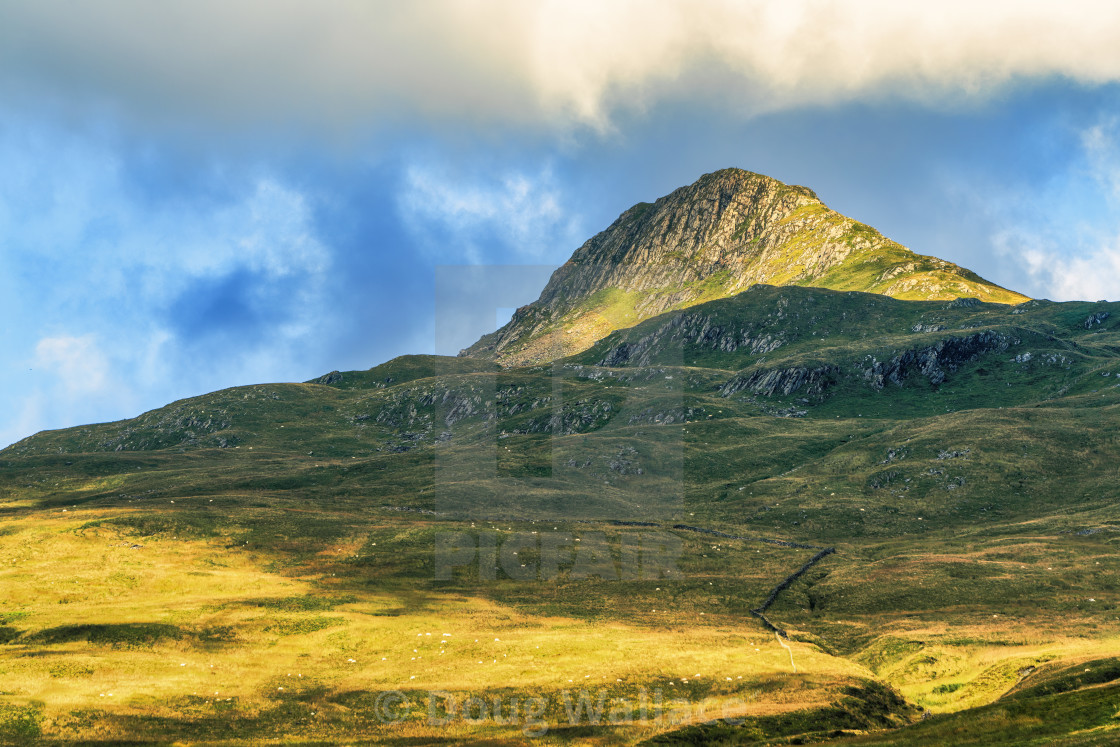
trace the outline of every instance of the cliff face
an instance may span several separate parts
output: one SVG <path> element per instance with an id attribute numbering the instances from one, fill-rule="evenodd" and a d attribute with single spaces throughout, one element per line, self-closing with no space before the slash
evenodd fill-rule
<path id="1" fill-rule="evenodd" d="M 1003 303 L 1021 303 L 1028 298 L 995 285 L 950 262 L 916 254 L 865 225 L 842 216 L 824 205 L 811 190 L 737 168 L 712 173 L 652 203 L 641 203 L 624 212 L 611 226 L 588 241 L 554 274 L 537 301 L 518 310 L 507 326 L 481 339 L 461 354 L 516 365 L 537 363 L 580 352 L 612 332 L 661 313 L 736 294 L 757 283 L 812 286 L 879 293 L 903 299 L 935 300 L 968 297 Z"/>

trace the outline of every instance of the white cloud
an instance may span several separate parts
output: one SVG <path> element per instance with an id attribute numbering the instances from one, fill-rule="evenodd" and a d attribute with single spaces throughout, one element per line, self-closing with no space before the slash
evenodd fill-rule
<path id="1" fill-rule="evenodd" d="M 484 254 L 494 256 L 493 250 L 482 252 L 479 242 L 496 240 L 512 252 L 512 262 L 538 262 L 550 259 L 558 252 L 569 254 L 580 239 L 580 225 L 564 205 L 562 189 L 547 166 L 535 174 L 510 170 L 494 178 L 464 177 L 445 167 L 415 163 L 406 169 L 398 204 L 403 221 L 439 262 L 479 264 Z"/>
<path id="2" fill-rule="evenodd" d="M 108 361 L 91 334 L 82 337 L 64 336 L 43 338 L 36 344 L 33 362 L 34 367 L 54 375 L 59 379 L 65 393 L 71 398 L 97 394 L 106 387 L 109 366 Z"/>
<path id="3" fill-rule="evenodd" d="M 46 85 L 63 96 L 114 101 L 143 116 L 278 121 L 340 128 L 416 116 L 492 125 L 496 122 L 531 122 L 547 127 L 581 124 L 604 128 L 619 108 L 648 106 L 663 96 L 695 94 L 746 111 L 892 95 L 949 104 L 1030 77 L 1059 76 L 1091 84 L 1120 80 L 1120 5 L 1110 1 L 948 0 L 933 5 L 890 0 L 710 0 L 701 3 L 678 0 L 482 0 L 431 0 L 416 3 L 279 0 L 195 0 L 189 3 L 152 3 L 145 0 L 105 0 L 94 4 L 39 0 L 34 3 L 6 3 L 0 28 L 0 78 L 14 91 Z"/>
<path id="4" fill-rule="evenodd" d="M 1117 291 L 1120 287 L 1120 120 L 1106 119 L 1080 132 L 1081 153 L 1048 183 L 1032 192 L 990 189 L 975 196 L 979 204 L 987 204 L 999 227 L 991 237 L 997 253 L 1017 261 L 1031 286 L 1021 290 L 1032 295 L 1058 300 L 1118 300 Z"/>
<path id="5" fill-rule="evenodd" d="M 162 198 L 141 194 L 123 171 L 121 160 L 108 145 L 77 137 L 56 127 L 37 128 L 7 119 L 0 122 L 0 232 L 0 257 L 11 266 L 54 263 L 52 276 L 36 287 L 44 306 L 67 306 L 71 303 L 51 304 L 51 295 L 72 296 L 75 290 L 66 281 L 80 281 L 84 287 L 79 295 L 82 300 L 138 292 L 151 301 L 172 296 L 196 278 L 222 276 L 242 268 L 274 279 L 298 275 L 313 278 L 327 272 L 331 253 L 314 235 L 312 210 L 304 194 L 266 174 L 201 187 L 202 199 Z M 221 200 L 207 200 L 206 189 L 225 194 Z"/>
<path id="6" fill-rule="evenodd" d="M 128 374 L 130 367 L 114 354 L 113 345 L 92 334 L 78 335 L 61 334 L 42 338 L 35 342 L 32 355 L 27 361 L 27 387 L 16 397 L 7 397 L 5 404 L 18 413 L 13 422 L 4 423 L 0 431 L 0 447 L 44 429 L 62 427 L 84 422 L 95 422 L 122 417 L 137 404 L 137 384 Z"/>
<path id="7" fill-rule="evenodd" d="M 1120 119 L 1113 117 L 1087 129 L 1082 133 L 1081 140 L 1089 166 L 1089 171 L 1097 181 L 1108 193 L 1114 202 L 1120 205 Z"/>
<path id="8" fill-rule="evenodd" d="M 995 236 L 996 247 L 1005 255 L 1014 255 L 1023 263 L 1023 267 L 1038 289 L 1034 294 L 1058 301 L 1107 299 L 1118 300 L 1117 290 L 1120 286 L 1120 233 L 1104 244 L 1093 247 L 1085 247 L 1081 253 L 1072 255 L 1051 239 L 1035 235 L 1006 233 Z"/>
<path id="9" fill-rule="evenodd" d="M 76 335 L 62 334 L 39 338 L 33 345 L 33 352 L 24 364 L 27 370 L 23 386 L 16 397 L 11 392 L 0 403 L 17 414 L 11 421 L 0 423 L 0 448 L 43 429 L 57 428 L 92 422 L 102 422 L 136 415 L 142 407 L 164 404 L 177 385 L 174 375 L 177 361 L 170 360 L 162 346 L 170 339 L 160 330 L 129 330 L 127 335 L 116 329 L 116 339 L 105 339 L 93 334 Z"/>

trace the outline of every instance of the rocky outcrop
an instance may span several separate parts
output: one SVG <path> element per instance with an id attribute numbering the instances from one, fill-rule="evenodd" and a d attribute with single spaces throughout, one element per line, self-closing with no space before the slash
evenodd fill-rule
<path id="1" fill-rule="evenodd" d="M 646 366 L 651 364 L 653 353 L 662 353 L 671 347 L 680 348 L 686 345 L 728 353 L 733 353 L 741 350 L 754 354 L 769 353 L 781 347 L 784 342 L 780 335 L 771 334 L 751 335 L 750 331 L 719 323 L 711 315 L 684 312 L 671 317 L 654 331 L 633 342 L 623 342 L 609 349 L 606 354 L 596 365 L 603 366 Z"/>
<path id="2" fill-rule="evenodd" d="M 792 367 L 781 369 L 757 370 L 745 376 L 737 376 L 720 388 L 720 396 L 728 397 L 744 390 L 766 396 L 782 395 L 787 396 L 796 392 L 803 392 L 810 395 L 822 395 L 839 379 L 841 372 L 837 366 L 827 364 L 816 367 Z"/>
<path id="3" fill-rule="evenodd" d="M 889 382 L 901 388 L 909 377 L 916 375 L 923 377 L 932 385 L 937 386 L 944 382 L 947 370 L 951 372 L 963 364 L 974 360 L 986 353 L 1005 350 L 1012 342 L 1006 335 L 989 330 L 964 337 L 949 337 L 927 347 L 909 349 L 884 362 L 871 358 L 860 366 L 862 378 L 877 389 L 882 389 Z"/>
<path id="4" fill-rule="evenodd" d="M 980 299 L 971 297 L 962 297 L 954 300 L 949 304 L 949 308 L 975 308 L 981 306 L 981 302 Z"/>
<path id="5" fill-rule="evenodd" d="M 340 371 L 335 370 L 324 375 L 312 380 L 311 383 L 314 383 L 324 385 L 333 385 L 341 382 L 344 378 Z"/>
<path id="6" fill-rule="evenodd" d="M 1083 325 L 1085 329 L 1090 329 L 1093 327 L 1101 324 L 1110 317 L 1110 312 L 1105 311 L 1092 314 L 1085 321 Z"/>
<path id="7" fill-rule="evenodd" d="M 1003 351 L 1018 340 L 991 329 L 962 337 L 948 337 L 926 346 L 903 350 L 883 362 L 872 356 L 853 363 L 824 363 L 814 366 L 759 367 L 736 375 L 719 388 L 720 396 L 728 397 L 746 391 L 766 397 L 787 396 L 794 394 L 821 397 L 845 379 L 863 382 L 880 391 L 889 383 L 901 388 L 914 376 L 935 387 L 945 382 L 948 374 L 986 354 Z M 1017 359 L 1030 360 L 1030 354 L 1020 354 Z"/>

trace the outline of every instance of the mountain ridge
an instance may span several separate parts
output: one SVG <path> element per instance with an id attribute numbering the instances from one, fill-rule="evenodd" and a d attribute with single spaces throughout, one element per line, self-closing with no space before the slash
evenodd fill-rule
<path id="1" fill-rule="evenodd" d="M 537 300 L 517 310 L 509 323 L 459 353 L 515 366 L 538 363 L 578 353 L 615 330 L 628 327 L 660 313 L 735 295 L 755 284 L 798 285 L 872 292 L 907 300 L 949 300 L 960 297 L 1003 303 L 1022 303 L 1030 298 L 996 285 L 951 262 L 915 253 L 868 226 L 829 209 L 812 190 L 741 169 L 725 169 L 708 174 L 652 203 L 639 203 L 623 212 L 608 228 L 589 239 L 555 272 Z"/>
<path id="2" fill-rule="evenodd" d="M 264 447 L 299 453 L 304 445 L 321 456 L 336 450 L 345 456 L 437 446 L 445 429 L 464 423 L 510 433 L 591 432 L 619 416 L 616 409 L 599 413 L 594 407 L 611 401 L 610 387 L 597 391 L 602 383 L 626 371 L 676 369 L 689 378 L 681 393 L 718 397 L 714 402 L 747 396 L 752 414 L 792 417 L 833 417 L 856 406 L 838 404 L 854 396 L 863 413 L 899 418 L 929 415 L 923 395 L 909 402 L 898 399 L 905 391 L 937 393 L 951 409 L 1029 406 L 1113 382 L 1100 373 L 1118 354 L 1113 339 L 1120 330 L 1120 303 L 1032 301 L 1016 306 L 967 301 L 910 302 L 875 294 L 757 284 L 741 294 L 654 317 L 604 337 L 588 349 L 557 363 L 589 388 L 571 404 L 591 407 L 568 423 L 557 408 L 550 378 L 554 366 L 506 368 L 473 357 L 404 355 L 365 371 L 332 372 L 303 383 L 272 383 L 236 387 L 177 401 L 127 420 L 39 432 L 0 451 L 3 457 L 173 449 Z M 984 368 L 964 382 L 958 369 Z"/>

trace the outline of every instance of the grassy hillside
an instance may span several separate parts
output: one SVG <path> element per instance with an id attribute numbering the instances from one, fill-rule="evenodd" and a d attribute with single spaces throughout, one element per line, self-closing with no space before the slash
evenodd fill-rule
<path id="1" fill-rule="evenodd" d="M 520 743 L 543 729 L 546 743 L 772 743 L 837 739 L 876 744 L 1005 743 L 1105 744 L 1116 733 L 1115 657 L 1120 655 L 1116 491 L 1120 453 L 1120 311 L 1115 304 L 1029 302 L 1020 306 L 902 301 L 871 294 L 763 286 L 614 333 L 584 353 L 544 366 L 508 370 L 469 359 L 408 356 L 364 372 L 331 373 L 310 383 L 246 386 L 178 402 L 127 421 L 41 433 L 0 452 L 0 742 L 156 740 L 264 742 Z M 836 548 L 778 594 L 765 616 L 789 635 L 781 640 L 750 612 L 822 547 Z M 466 719 L 429 691 L 488 702 L 488 717 Z"/>

